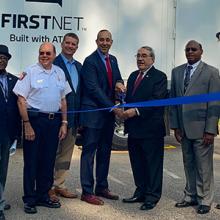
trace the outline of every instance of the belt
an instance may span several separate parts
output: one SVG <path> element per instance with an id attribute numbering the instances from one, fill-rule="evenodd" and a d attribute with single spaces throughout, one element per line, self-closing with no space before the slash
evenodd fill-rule
<path id="1" fill-rule="evenodd" d="M 50 120 L 52 120 L 61 115 L 58 113 L 52 113 L 40 112 L 37 114 L 41 117 L 45 117 L 49 119 Z"/>

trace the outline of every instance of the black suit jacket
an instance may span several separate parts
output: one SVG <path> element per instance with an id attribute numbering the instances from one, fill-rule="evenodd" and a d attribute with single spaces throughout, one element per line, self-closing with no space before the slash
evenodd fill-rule
<path id="1" fill-rule="evenodd" d="M 111 90 L 108 81 L 107 75 L 107 71 L 104 63 L 101 59 L 97 51 L 97 50 L 86 58 L 83 64 L 81 75 L 82 77 L 82 109 L 94 109 L 101 108 L 110 107 L 114 105 L 115 97 L 115 85 L 117 81 L 122 81 L 121 75 L 119 70 L 117 61 L 116 57 L 110 55 L 110 61 L 112 70 L 113 82 L 113 86 Z M 95 112 L 82 113 L 80 116 L 81 125 L 86 127 L 95 128 L 101 128 L 104 123 L 105 118 L 112 117 L 112 121 L 114 124 L 114 117 L 113 113 L 109 113 L 109 111 L 93 111 Z"/>
<path id="2" fill-rule="evenodd" d="M 78 84 L 76 92 L 75 91 L 73 87 L 71 77 L 68 71 L 61 55 L 60 53 L 55 59 L 54 62 L 54 64 L 60 67 L 64 72 L 67 80 L 72 90 L 72 92 L 68 94 L 67 94 L 66 98 L 67 104 L 67 110 L 70 111 L 79 110 L 80 106 L 81 87 L 81 76 L 80 74 L 82 66 L 80 62 L 76 61 L 75 60 L 75 64 L 78 74 Z M 75 129 L 78 127 L 79 123 L 79 114 L 77 113 L 68 113 L 67 117 L 68 123 L 68 127 L 71 128 Z"/>
<path id="3" fill-rule="evenodd" d="M 20 138 L 21 136 L 21 121 L 18 109 L 17 102 L 17 97 L 12 91 L 16 83 L 18 78 L 15 76 L 9 73 L 7 73 L 8 91 L 8 101 L 6 102 L 2 91 L 0 88 L 0 141 L 5 137 L 9 137 L 11 142 L 16 138 Z"/>
<path id="4" fill-rule="evenodd" d="M 126 103 L 140 102 L 145 101 L 158 99 L 162 99 L 167 97 L 167 79 L 166 75 L 162 72 L 154 68 L 154 65 L 147 73 L 142 80 L 133 96 L 132 93 L 135 81 L 139 73 L 138 70 L 132 73 L 129 77 L 127 84 L 127 93 L 125 99 Z M 138 109 L 140 115 L 129 119 L 125 121 L 125 133 L 128 133 L 130 137 L 137 138 L 146 138 L 165 137 L 164 111 L 164 107 L 143 107 Z"/>

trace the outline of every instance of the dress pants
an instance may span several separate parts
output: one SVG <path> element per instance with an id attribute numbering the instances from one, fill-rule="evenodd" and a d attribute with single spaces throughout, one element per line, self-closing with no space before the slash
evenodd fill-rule
<path id="1" fill-rule="evenodd" d="M 65 185 L 65 177 L 66 179 L 67 172 L 70 168 L 71 161 L 74 147 L 75 142 L 76 138 L 76 131 L 71 128 L 69 128 L 67 132 L 67 136 L 62 140 L 60 141 L 57 152 L 55 164 L 54 179 L 54 184 L 52 184 L 56 187 L 62 188 L 66 188 Z"/>
<path id="2" fill-rule="evenodd" d="M 43 201 L 49 198 L 48 192 L 51 188 L 53 184 L 53 177 L 54 167 L 56 155 L 58 144 L 58 136 L 61 123 L 61 119 L 60 114 L 53 119 L 49 119 L 48 117 L 43 117 L 39 116 L 35 117 L 29 117 L 30 122 L 35 132 L 35 141 L 30 141 L 24 140 L 23 152 L 24 156 L 24 174 L 23 178 L 24 190 L 23 202 L 31 205 L 35 205 L 39 201 Z"/>
<path id="3" fill-rule="evenodd" d="M 109 170 L 110 157 L 111 153 L 112 140 L 114 129 L 114 121 L 111 116 L 111 118 L 105 122 L 102 128 L 98 129 L 85 127 L 83 131 L 83 142 L 81 158 L 80 177 L 81 178 L 82 194 L 94 194 L 94 177 L 93 173 L 94 163 L 94 158 L 96 154 L 96 182 L 95 191 L 100 191 L 104 189 L 108 188 L 108 183 L 107 178 Z"/>
<path id="4" fill-rule="evenodd" d="M 128 135 L 128 147 L 130 160 L 133 173 L 134 180 L 136 187 L 135 191 L 134 196 L 143 197 L 145 198 L 145 202 L 150 202 L 157 203 L 161 196 L 162 190 L 163 168 L 164 146 L 164 137 L 154 138 L 146 138 L 142 139 L 132 138 Z"/>
<path id="5" fill-rule="evenodd" d="M 189 202 L 193 200 L 198 202 L 201 205 L 205 205 L 210 206 L 212 203 L 214 195 L 213 185 L 214 181 L 213 174 L 213 151 L 214 147 L 213 144 L 206 146 L 203 143 L 203 139 L 199 139 L 191 140 L 184 137 L 181 144 L 182 144 L 183 160 L 185 172 L 186 180 L 186 186 L 184 192 L 185 193 L 184 200 Z"/>
<path id="6" fill-rule="evenodd" d="M 1 212 L 4 208 L 4 203 L 3 194 L 5 186 L 7 174 L 8 168 L 9 154 L 9 150 L 10 146 L 9 143 L 9 139 L 5 133 L 5 137 L 0 138 L 0 210 Z"/>

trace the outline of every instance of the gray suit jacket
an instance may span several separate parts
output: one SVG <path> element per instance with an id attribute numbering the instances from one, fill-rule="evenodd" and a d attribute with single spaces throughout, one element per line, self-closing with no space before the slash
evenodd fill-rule
<path id="1" fill-rule="evenodd" d="M 219 107 L 220 101 L 217 102 L 186 104 L 175 106 L 171 106 L 170 113 L 170 123 L 172 129 L 178 128 L 182 130 L 188 139 L 201 139 L 205 131 L 212 134 L 218 134 L 218 128 L 217 128 L 219 112 Z M 185 94 L 184 93 L 184 72 L 187 65 L 188 64 L 184 64 L 175 68 L 172 70 L 171 85 L 171 89 L 170 93 L 171 97 L 176 98 L 174 97 L 188 96 L 204 94 L 218 92 L 220 92 L 220 78 L 218 69 L 207 64 L 201 61 L 197 68 L 193 74 Z"/>

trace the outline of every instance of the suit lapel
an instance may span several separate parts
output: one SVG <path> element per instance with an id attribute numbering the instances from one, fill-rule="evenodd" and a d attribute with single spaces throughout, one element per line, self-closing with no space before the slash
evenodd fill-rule
<path id="1" fill-rule="evenodd" d="M 203 66 L 204 65 L 203 62 L 200 62 L 198 66 L 193 74 L 188 86 L 186 90 L 186 94 L 196 82 L 201 73 Z"/>
<path id="2" fill-rule="evenodd" d="M 153 73 L 155 70 L 154 66 L 151 67 L 151 68 L 145 75 L 138 86 L 137 87 L 134 93 L 135 94 L 140 88 L 141 90 L 141 88 L 144 83 L 148 83 L 146 82 L 151 78 Z M 138 70 L 135 74 L 135 76 L 133 80 L 134 80 L 132 83 L 132 89 L 133 87 L 132 91 L 134 89 L 136 80 L 137 80 L 138 76 L 140 71 Z"/>
<path id="3" fill-rule="evenodd" d="M 80 73 L 81 69 L 80 71 L 80 65 L 76 62 L 75 61 L 76 70 L 77 68 L 78 78 L 78 83 L 76 93 L 78 92 L 81 81 Z"/>
<path id="4" fill-rule="evenodd" d="M 185 65 L 180 66 L 180 68 L 177 73 L 178 73 L 178 77 L 177 82 L 179 82 L 179 83 L 178 87 L 181 95 L 184 95 L 184 77 L 185 71 L 187 64 L 183 64 Z"/>
<path id="5" fill-rule="evenodd" d="M 98 63 L 98 65 L 101 69 L 100 72 L 105 73 L 101 75 L 104 76 L 107 81 L 108 81 L 108 79 L 106 67 L 104 63 L 99 55 L 97 51 L 96 52 L 97 59 Z M 111 63 L 111 58 L 110 61 Z"/>
<path id="6" fill-rule="evenodd" d="M 113 87 L 116 81 L 114 71 L 115 73 L 115 69 L 116 67 L 115 61 L 111 55 L 109 55 L 110 59 L 110 61 L 112 72 L 112 77 Z M 107 75 L 107 72 L 106 73 Z"/>
<path id="7" fill-rule="evenodd" d="M 8 90 L 8 99 L 9 99 L 11 92 L 14 86 L 14 82 L 12 77 L 8 74 L 7 76 Z"/>

